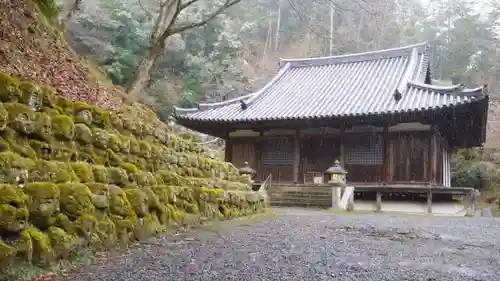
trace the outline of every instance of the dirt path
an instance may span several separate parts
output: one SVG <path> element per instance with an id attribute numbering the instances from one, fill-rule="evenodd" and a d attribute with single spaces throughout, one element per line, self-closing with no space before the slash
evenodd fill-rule
<path id="1" fill-rule="evenodd" d="M 141 244 L 124 253 L 111 255 L 56 280 L 87 281 L 126 281 L 215 280 L 360 280 L 366 281 L 379 280 L 422 280 L 426 281 L 457 280 L 489 281 L 500 280 L 500 220 L 476 218 L 458 218 L 403 216 L 374 214 L 334 214 L 323 211 L 315 211 L 292 209 L 276 209 L 277 215 L 256 221 L 244 220 L 221 223 L 215 226 L 204 227 L 193 232 L 176 236 L 159 238 Z"/>

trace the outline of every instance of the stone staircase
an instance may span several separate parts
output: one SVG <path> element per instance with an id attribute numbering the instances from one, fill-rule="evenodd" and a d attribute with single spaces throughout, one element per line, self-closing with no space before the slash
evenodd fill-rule
<path id="1" fill-rule="evenodd" d="M 268 188 L 268 193 L 272 206 L 302 207 L 325 208 L 330 208 L 332 205 L 332 187 L 325 185 L 295 185 L 273 184 Z"/>

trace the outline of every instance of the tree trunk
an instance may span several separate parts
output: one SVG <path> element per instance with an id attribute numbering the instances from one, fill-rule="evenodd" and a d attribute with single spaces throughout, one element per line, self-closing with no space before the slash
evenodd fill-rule
<path id="1" fill-rule="evenodd" d="M 281 22 L 281 7 L 282 5 L 281 0 L 278 0 L 278 11 L 276 27 L 275 43 L 275 51 L 278 51 L 279 45 L 280 26 Z"/>
<path id="2" fill-rule="evenodd" d="M 149 78 L 154 66 L 160 57 L 161 55 L 161 49 L 157 48 L 151 47 L 141 60 L 132 80 L 126 91 L 129 97 L 136 99 L 140 94 Z"/>

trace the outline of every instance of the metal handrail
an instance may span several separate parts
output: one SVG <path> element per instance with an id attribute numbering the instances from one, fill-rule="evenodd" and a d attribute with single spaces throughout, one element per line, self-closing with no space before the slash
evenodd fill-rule
<path id="1" fill-rule="evenodd" d="M 258 191 L 259 192 L 265 192 L 269 185 L 270 187 L 272 180 L 272 174 L 269 174 L 267 178 L 265 180 L 261 185 Z"/>

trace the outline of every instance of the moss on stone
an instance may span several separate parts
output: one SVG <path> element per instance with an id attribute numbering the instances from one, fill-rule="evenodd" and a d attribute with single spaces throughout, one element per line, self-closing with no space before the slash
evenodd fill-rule
<path id="1" fill-rule="evenodd" d="M 21 96 L 19 102 L 27 105 L 31 108 L 35 110 L 39 110 L 43 105 L 43 103 L 44 97 L 40 87 L 36 84 L 32 82 L 28 81 L 22 81 L 19 86 L 19 87 L 21 91 Z"/>
<path id="2" fill-rule="evenodd" d="M 110 192 L 109 185 L 104 183 L 88 183 L 87 185 L 90 190 L 92 193 L 94 198 L 93 199 L 94 206 L 98 209 L 102 210 L 106 210 L 109 208 Z M 103 196 L 100 198 L 96 198 L 96 196 Z"/>
<path id="3" fill-rule="evenodd" d="M 4 103 L 0 103 L 0 131 L 3 131 L 6 127 L 9 121 L 8 111 L 5 108 L 3 104 Z"/>
<path id="4" fill-rule="evenodd" d="M 55 255 L 51 245 L 50 238 L 45 234 L 36 228 L 34 227 L 29 227 L 28 230 L 29 235 L 30 235 L 33 247 L 33 262 L 38 265 L 42 267 L 46 267 L 51 266 L 55 259 Z"/>
<path id="5" fill-rule="evenodd" d="M 110 177 L 110 183 L 116 185 L 120 186 L 124 185 L 128 183 L 128 175 L 125 170 L 120 168 L 115 167 L 111 167 L 107 169 Z"/>
<path id="6" fill-rule="evenodd" d="M 21 99 L 22 92 L 20 88 L 20 82 L 18 79 L 14 78 L 9 75 L 5 73 L 0 73 L 0 101 L 5 102 L 17 102 Z"/>
<path id="7" fill-rule="evenodd" d="M 128 139 L 130 144 L 130 153 L 134 154 L 135 155 L 139 155 L 141 149 L 137 140 L 133 137 L 129 137 Z"/>
<path id="8" fill-rule="evenodd" d="M 93 172 L 92 167 L 90 164 L 86 163 L 72 163 L 71 166 L 72 169 L 80 181 L 80 182 L 85 183 L 89 183 L 94 182 L 94 176 Z"/>
<path id="9" fill-rule="evenodd" d="M 157 183 L 156 179 L 153 174 L 154 173 L 148 172 L 139 172 L 141 173 L 137 173 L 136 181 L 137 185 L 142 186 L 150 186 L 157 185 Z"/>
<path id="10" fill-rule="evenodd" d="M 75 179 L 74 175 L 67 165 L 63 162 L 53 161 L 38 160 L 36 163 L 36 167 L 34 171 L 30 172 L 30 176 L 33 180 L 38 181 L 49 181 L 57 183 L 62 183 L 69 182 Z"/>
<path id="11" fill-rule="evenodd" d="M 141 218 L 146 216 L 148 213 L 149 209 L 148 198 L 147 194 L 140 189 L 138 188 L 134 188 L 128 187 L 130 188 L 125 188 L 124 191 L 126 195 L 128 200 L 131 204 L 134 211 L 137 216 Z"/>
<path id="12" fill-rule="evenodd" d="M 56 115 L 56 116 L 52 118 L 52 126 L 53 136 L 58 139 L 66 141 L 67 140 L 73 140 L 73 139 L 75 135 L 75 125 L 72 118 L 66 115 Z"/>
<path id="13" fill-rule="evenodd" d="M 35 124 L 35 129 L 33 134 L 38 138 L 41 140 L 45 140 L 46 141 L 50 139 L 52 134 L 52 121 L 50 115 L 40 112 L 36 112 L 34 116 Z"/>
<path id="14" fill-rule="evenodd" d="M 118 135 L 114 134 L 109 134 L 109 137 L 108 148 L 115 152 L 121 152 L 122 145 L 122 141 L 120 137 Z"/>
<path id="15" fill-rule="evenodd" d="M 95 209 L 92 203 L 92 194 L 88 187 L 84 184 L 78 183 L 65 183 L 61 184 L 57 184 L 60 191 L 60 201 L 61 211 L 66 215 L 71 218 L 75 218 L 87 214 L 92 214 Z"/>
<path id="16" fill-rule="evenodd" d="M 25 229 L 28 217 L 28 213 L 27 204 L 28 197 L 18 187 L 11 185 L 0 184 L 0 229 L 5 230 L 11 232 L 18 233 Z"/>
<path id="17" fill-rule="evenodd" d="M 66 99 L 62 97 L 58 96 L 56 98 L 56 105 L 59 109 L 61 114 L 62 113 L 70 116 L 73 114 L 74 110 L 74 102 Z"/>
<path id="18" fill-rule="evenodd" d="M 37 154 L 29 145 L 29 143 L 25 143 L 24 141 L 20 141 L 17 143 L 11 143 L 10 145 L 10 149 L 14 152 L 24 157 L 33 159 L 37 159 Z"/>
<path id="19" fill-rule="evenodd" d="M 67 259 L 79 246 L 88 246 L 100 249 L 110 248 L 121 242 L 124 246 L 136 239 L 144 239 L 171 226 L 182 224 L 190 225 L 199 223 L 204 219 L 229 218 L 254 212 L 261 205 L 261 200 L 238 193 L 249 188 L 248 180 L 240 177 L 236 167 L 199 155 L 204 149 L 192 141 L 192 134 L 183 139 L 169 132 L 168 126 L 157 119 L 152 111 L 127 105 L 118 114 L 81 102 L 73 102 L 54 95 L 54 89 L 12 79 L 9 89 L 1 84 L 2 78 L 0 74 L 0 99 L 9 103 L 0 104 L 0 181 L 16 184 L 23 188 L 12 185 L 0 185 L 0 228 L 3 232 L 7 228 L 18 232 L 19 237 L 14 244 L 0 242 L 0 264 L 3 256 L 18 256 L 41 265 L 48 265 L 56 258 Z M 213 186 L 239 191 L 232 195 L 224 191 L 225 196 L 221 196 L 221 190 Z M 19 180 L 25 173 L 30 176 L 25 181 Z M 26 231 L 28 217 L 32 226 Z"/>
<path id="20" fill-rule="evenodd" d="M 46 232 L 52 246 L 52 249 L 56 258 L 69 259 L 71 254 L 74 253 L 79 245 L 79 240 L 77 236 L 73 234 L 66 233 L 62 228 L 51 226 L 53 227 L 48 228 Z"/>
<path id="21" fill-rule="evenodd" d="M 133 208 L 124 191 L 118 186 L 111 185 L 109 186 L 110 196 L 110 212 L 113 214 L 125 217 L 134 217 L 135 215 Z"/>
<path id="22" fill-rule="evenodd" d="M 31 183 L 28 183 L 23 189 L 29 198 L 28 210 L 29 210 L 29 221 L 38 228 L 44 230 L 55 224 L 57 215 L 60 209 L 59 206 L 60 194 L 59 190 L 55 184 L 50 182 L 35 182 Z"/>
<path id="23" fill-rule="evenodd" d="M 114 222 L 110 218 L 107 214 L 105 217 L 98 219 L 95 230 L 98 240 L 93 243 L 92 247 L 98 249 L 110 249 L 116 245 L 118 241 L 116 233 L 117 231 Z"/>
<path id="24" fill-rule="evenodd" d="M 121 168 L 122 168 L 129 174 L 135 174 L 139 171 L 137 167 L 133 164 L 131 163 L 127 163 L 125 162 L 121 164 Z"/>
<path id="25" fill-rule="evenodd" d="M 64 162 L 69 162 L 76 161 L 78 158 L 78 152 L 76 149 L 77 147 L 75 143 L 71 141 L 53 141 L 50 143 L 52 154 L 51 156 L 53 161 L 54 160 Z"/>
<path id="26" fill-rule="evenodd" d="M 103 149 L 107 149 L 109 144 L 110 138 L 110 134 L 105 130 L 97 128 L 96 128 L 92 130 L 93 138 L 93 145 L 98 148 Z"/>
<path id="27" fill-rule="evenodd" d="M 11 151 L 3 151 L 5 152 L 0 152 L 0 169 L 4 168 L 5 169 L 24 169 L 29 170 L 34 168 L 35 167 L 35 163 L 33 160 L 23 157 L 18 154 Z"/>
<path id="28" fill-rule="evenodd" d="M 133 233 L 136 227 L 137 223 L 137 217 L 135 213 L 131 204 L 127 198 L 127 196 L 124 191 L 120 188 L 116 186 L 109 186 L 110 194 L 110 218 L 115 224 L 117 232 L 117 237 L 121 244 L 127 244 L 133 237 Z"/>
<path id="29" fill-rule="evenodd" d="M 34 122 L 34 112 L 26 105 L 18 103 L 4 103 L 4 107 L 8 113 L 8 125 L 17 132 L 24 135 L 28 135 L 34 132 L 35 127 Z"/>
<path id="30" fill-rule="evenodd" d="M 77 123 L 79 124 L 75 124 L 75 140 L 84 145 L 92 144 L 93 140 L 93 136 L 92 131 L 86 124 Z"/>
<path id="31" fill-rule="evenodd" d="M 11 266 L 12 263 L 18 252 L 16 248 L 11 245 L 9 245 L 0 239 L 0 270 L 4 270 Z"/>
<path id="32" fill-rule="evenodd" d="M 74 110 L 74 115 L 75 123 L 82 123 L 89 126 L 92 125 L 93 120 L 92 111 L 92 106 L 84 102 L 76 101 L 73 106 Z"/>
<path id="33" fill-rule="evenodd" d="M 119 166 L 123 163 L 123 159 L 116 153 L 110 149 L 107 149 L 105 158 L 106 159 L 105 164 L 105 165 L 110 166 Z"/>
<path id="34" fill-rule="evenodd" d="M 105 166 L 99 165 L 92 165 L 92 170 L 94 177 L 95 182 L 98 183 L 103 183 L 108 184 L 110 181 L 110 175 L 108 170 Z"/>
<path id="35" fill-rule="evenodd" d="M 100 108 L 94 107 L 93 106 L 92 114 L 93 120 L 92 124 L 100 128 L 107 129 L 111 127 L 110 112 Z"/>
<path id="36" fill-rule="evenodd" d="M 40 88 L 40 90 L 43 95 L 43 106 L 48 109 L 56 107 L 56 90 L 53 88 L 47 85 L 41 85 Z"/>
<path id="37" fill-rule="evenodd" d="M 111 112 L 109 116 L 111 124 L 113 127 L 114 128 L 120 132 L 123 131 L 123 123 L 122 119 L 116 114 L 117 113 Z"/>

